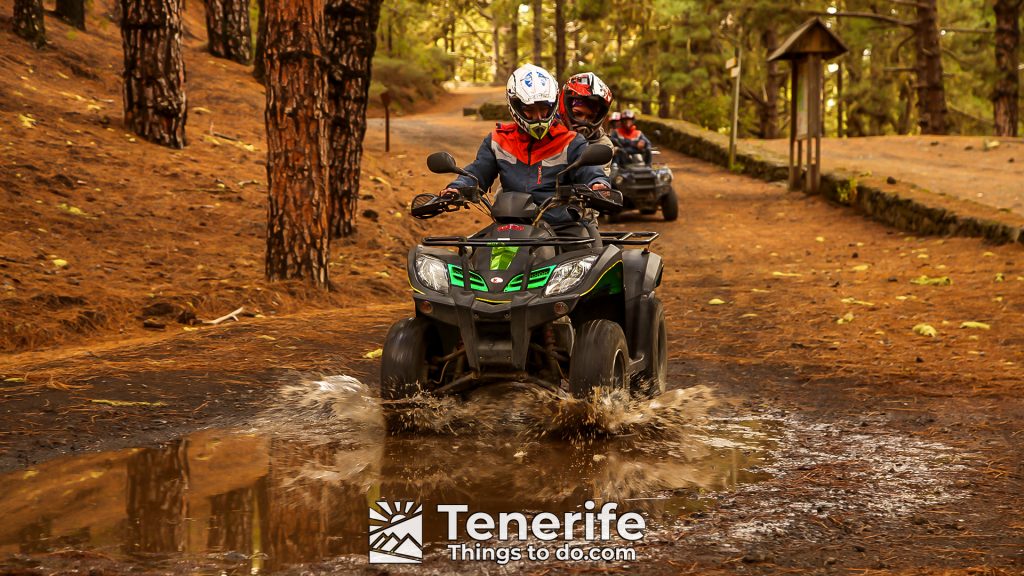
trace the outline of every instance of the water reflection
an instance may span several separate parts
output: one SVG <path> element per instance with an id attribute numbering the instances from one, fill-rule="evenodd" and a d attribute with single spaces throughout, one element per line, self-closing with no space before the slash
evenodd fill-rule
<path id="1" fill-rule="evenodd" d="M 761 463 L 773 435 L 770 422 L 707 420 L 651 435 L 636 433 L 575 442 L 510 432 L 508 425 L 462 434 L 387 437 L 371 418 L 360 417 L 340 424 L 337 411 L 312 403 L 308 415 L 297 412 L 291 420 L 258 432 L 204 431 L 159 448 L 129 450 L 50 462 L 36 468 L 0 476 L 0 554 L 38 553 L 70 546 L 95 549 L 106 554 L 169 560 L 185 558 L 197 563 L 196 571 L 264 572 L 289 564 L 367 551 L 368 503 L 379 498 L 416 500 L 424 505 L 425 542 L 443 540 L 444 517 L 431 511 L 440 503 L 466 503 L 475 511 L 563 512 L 577 509 L 585 499 L 612 500 L 657 518 L 677 515 L 698 506 L 698 492 L 723 490 L 757 478 L 747 470 Z"/>

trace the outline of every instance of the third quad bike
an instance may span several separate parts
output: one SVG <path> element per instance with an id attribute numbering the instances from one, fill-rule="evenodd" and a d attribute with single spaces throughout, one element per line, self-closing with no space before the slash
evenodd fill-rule
<path id="1" fill-rule="evenodd" d="M 478 187 L 460 189 L 458 194 L 445 195 L 421 194 L 412 201 L 412 216 L 424 219 L 479 203 L 487 208 L 494 222 L 472 236 L 429 236 L 410 251 L 407 266 L 416 315 L 396 322 L 388 333 L 382 350 L 381 395 L 386 400 L 401 400 L 419 393 L 438 395 L 459 394 L 490 383 L 508 381 L 531 383 L 559 394 L 590 400 L 604 390 L 621 389 L 651 396 L 664 390 L 667 370 L 666 335 L 663 306 L 654 292 L 662 281 L 662 259 L 648 248 L 658 235 L 654 232 L 599 232 L 588 213 L 620 209 L 622 196 L 615 190 L 592 190 L 585 186 L 559 184 L 556 195 L 538 206 L 529 194 L 504 190 L 491 203 Z M 611 150 L 605 145 L 590 146 L 564 173 L 581 165 L 602 165 L 610 159 Z M 427 158 L 432 172 L 466 174 L 449 153 L 439 152 Z M 545 210 L 564 206 L 579 219 L 566 225 L 553 225 L 540 218 Z"/>
<path id="2" fill-rule="evenodd" d="M 620 151 L 612 165 L 611 175 L 613 186 L 622 192 L 624 198 L 623 210 L 635 209 L 645 215 L 655 214 L 660 208 L 664 221 L 675 221 L 678 217 L 678 198 L 673 187 L 673 175 L 671 169 L 663 164 L 647 165 L 639 154 L 628 155 Z M 619 214 L 613 213 L 611 218 L 616 219 Z"/>

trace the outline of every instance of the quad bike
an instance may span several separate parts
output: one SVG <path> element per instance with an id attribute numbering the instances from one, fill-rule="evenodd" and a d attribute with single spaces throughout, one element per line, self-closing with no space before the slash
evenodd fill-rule
<path id="1" fill-rule="evenodd" d="M 624 198 L 623 210 L 634 209 L 645 215 L 653 215 L 660 209 L 665 221 L 675 221 L 678 217 L 678 199 L 673 187 L 673 173 L 665 164 L 647 165 L 640 154 L 626 154 L 620 150 L 612 164 L 611 175 L 613 186 L 620 190 Z M 617 220 L 620 213 L 610 214 L 612 220 Z M 656 155 L 658 150 L 651 150 Z"/>
<path id="2" fill-rule="evenodd" d="M 444 196 L 421 194 L 412 201 L 412 216 L 423 219 L 469 207 L 472 202 L 486 207 L 494 222 L 472 236 L 431 236 L 410 251 L 407 267 L 417 315 L 395 322 L 388 333 L 382 350 L 381 395 L 384 400 L 403 400 L 418 394 L 457 395 L 491 383 L 511 381 L 534 384 L 560 395 L 592 400 L 604 390 L 618 389 L 651 396 L 664 390 L 667 370 L 666 336 L 663 306 L 654 292 L 662 280 L 662 259 L 647 248 L 659 235 L 654 232 L 599 232 L 587 212 L 619 210 L 622 198 L 616 190 L 592 190 L 585 186 L 559 184 L 555 195 L 538 206 L 528 193 L 503 191 L 491 203 L 477 186 Z M 581 165 L 601 165 L 609 161 L 612 151 L 605 145 L 590 146 L 563 174 Z M 471 175 L 458 167 L 450 154 L 438 151 L 427 159 L 431 172 Z M 579 219 L 567 225 L 552 225 L 540 218 L 546 210 L 565 207 Z"/>

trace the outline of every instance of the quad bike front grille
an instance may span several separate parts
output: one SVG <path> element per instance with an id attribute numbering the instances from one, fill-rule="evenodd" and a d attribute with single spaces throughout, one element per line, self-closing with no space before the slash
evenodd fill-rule
<path id="1" fill-rule="evenodd" d="M 531 290 L 545 286 L 555 266 L 549 266 L 537 269 L 531 271 L 528 280 L 526 289 Z M 510 280 L 504 291 L 511 292 L 522 290 L 523 275 L 519 274 Z"/>
<path id="2" fill-rule="evenodd" d="M 455 265 L 449 264 L 449 278 L 451 286 L 461 287 L 465 287 L 465 276 L 461 267 Z M 469 279 L 470 289 L 477 291 L 487 292 L 488 290 L 485 282 L 482 276 L 475 272 L 469 270 Z"/>
<path id="3" fill-rule="evenodd" d="M 531 271 L 527 283 L 526 289 L 531 290 L 544 287 L 547 283 L 555 266 L 542 267 Z M 453 264 L 448 264 L 450 285 L 465 288 L 465 273 L 462 268 Z M 475 272 L 469 270 L 469 286 L 472 291 L 489 292 L 484 278 Z M 512 278 L 504 288 L 503 292 L 513 292 L 523 290 L 523 273 Z"/>

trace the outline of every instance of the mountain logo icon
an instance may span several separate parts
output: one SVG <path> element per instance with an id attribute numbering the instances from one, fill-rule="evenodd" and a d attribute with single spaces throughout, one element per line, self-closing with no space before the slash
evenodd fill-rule
<path id="1" fill-rule="evenodd" d="M 394 501 L 378 500 L 369 510 L 369 564 L 418 564 L 422 562 L 423 553 L 422 506 L 410 501 Z"/>

